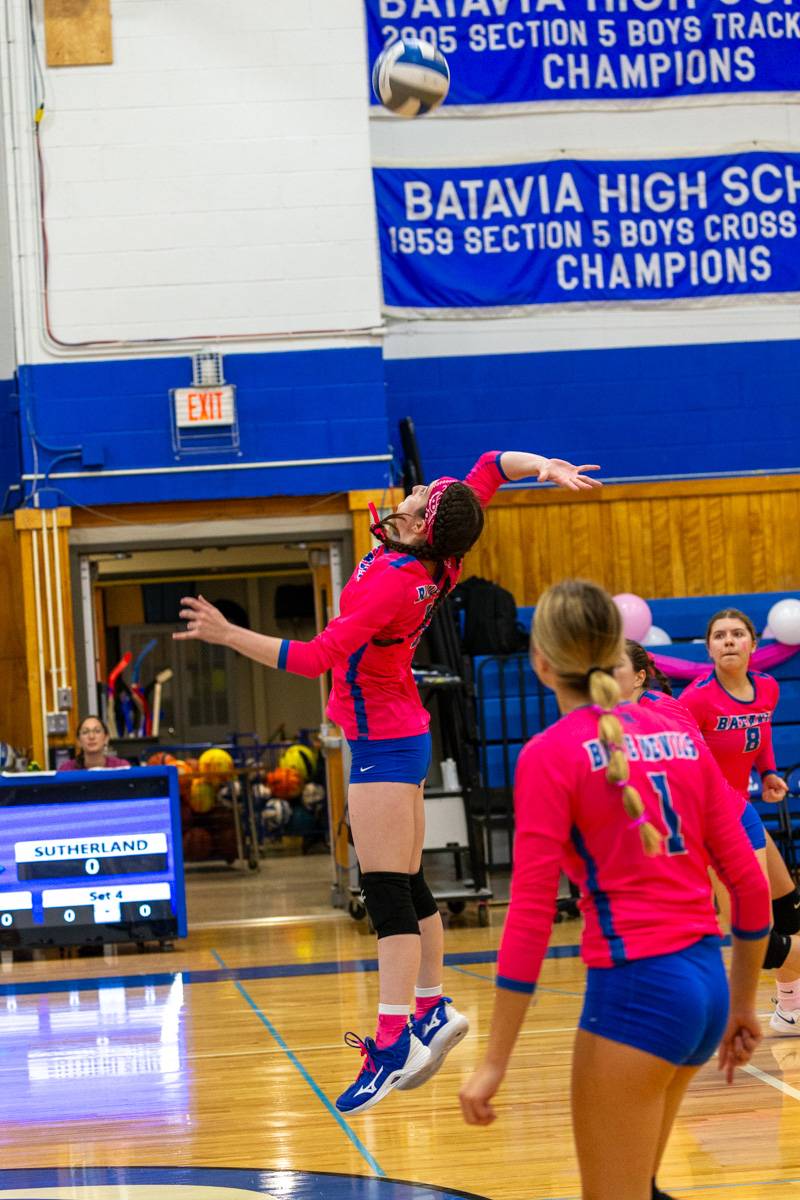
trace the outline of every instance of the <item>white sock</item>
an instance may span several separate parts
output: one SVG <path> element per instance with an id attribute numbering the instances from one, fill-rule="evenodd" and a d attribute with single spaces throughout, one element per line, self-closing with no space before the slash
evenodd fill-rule
<path id="1" fill-rule="evenodd" d="M 787 1011 L 794 1011 L 800 1009 L 800 979 L 796 979 L 788 982 L 776 981 L 777 998 L 781 1008 Z"/>

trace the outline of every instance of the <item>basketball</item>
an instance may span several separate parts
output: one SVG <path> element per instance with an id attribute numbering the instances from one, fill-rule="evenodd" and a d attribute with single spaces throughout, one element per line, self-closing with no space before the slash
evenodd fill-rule
<path id="1" fill-rule="evenodd" d="M 195 826 L 184 832 L 182 842 L 184 859 L 189 862 L 203 861 L 210 858 L 213 846 L 213 840 L 211 834 L 203 828 Z"/>
<path id="2" fill-rule="evenodd" d="M 231 778 L 234 772 L 234 763 L 230 754 L 225 749 L 214 747 L 203 752 L 198 761 L 199 771 L 219 783 L 225 782 Z"/>
<path id="3" fill-rule="evenodd" d="M 383 50 L 374 63 L 372 77 L 373 91 L 382 105 L 396 115 L 406 118 L 423 116 L 437 108 L 447 96 L 450 83 L 450 73 L 447 61 L 438 49 L 429 42 L 413 38 L 394 42 Z"/>

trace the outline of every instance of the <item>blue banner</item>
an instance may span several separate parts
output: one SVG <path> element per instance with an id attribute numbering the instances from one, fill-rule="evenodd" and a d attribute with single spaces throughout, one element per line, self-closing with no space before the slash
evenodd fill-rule
<path id="1" fill-rule="evenodd" d="M 508 308 L 581 302 L 663 301 L 800 292 L 800 153 L 757 151 L 715 157 L 638 160 L 563 160 L 478 168 L 375 168 L 374 172 L 385 302 L 387 309 L 435 314 L 432 310 Z"/>
<path id="2" fill-rule="evenodd" d="M 366 0 L 370 67 L 383 47 L 410 35 L 436 44 L 449 61 L 452 87 L 442 112 L 457 106 L 528 105 L 546 102 L 614 103 L 635 100 L 651 102 L 675 97 L 800 92 L 800 0 Z"/>

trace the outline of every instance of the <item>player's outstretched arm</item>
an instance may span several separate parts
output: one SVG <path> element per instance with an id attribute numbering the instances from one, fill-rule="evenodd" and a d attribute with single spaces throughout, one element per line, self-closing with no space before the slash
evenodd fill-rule
<path id="1" fill-rule="evenodd" d="M 535 476 L 539 482 L 550 482 L 567 489 L 576 491 L 602 487 L 601 481 L 590 477 L 585 473 L 600 470 L 599 466 L 595 464 L 576 465 L 558 458 L 549 458 L 536 454 L 512 451 L 504 451 L 500 459 L 500 467 L 507 478 L 514 481 Z"/>
<path id="2" fill-rule="evenodd" d="M 187 630 L 172 634 L 174 640 L 196 640 L 212 644 L 224 645 L 253 660 L 269 667 L 277 668 L 282 639 L 244 629 L 229 622 L 217 608 L 201 596 L 185 597 L 181 600 L 180 619 L 187 621 Z"/>

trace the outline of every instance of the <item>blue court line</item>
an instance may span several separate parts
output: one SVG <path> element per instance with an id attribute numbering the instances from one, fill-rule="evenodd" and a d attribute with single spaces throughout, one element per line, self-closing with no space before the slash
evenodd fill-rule
<path id="1" fill-rule="evenodd" d="M 364 959 L 280 964 L 209 970 L 191 970 L 49 980 L 31 980 L 0 985 L 0 997 L 67 992 L 77 990 L 98 990 L 104 988 L 157 986 L 170 986 L 180 973 L 183 985 L 262 980 L 378 971 L 378 959 Z M 496 963 L 497 951 L 474 951 L 445 955 L 445 965 Z M 579 946 L 550 947 L 546 957 L 576 957 L 579 953 Z"/>
<path id="2" fill-rule="evenodd" d="M 376 972 L 378 968 L 377 958 L 351 960 L 280 964 L 211 970 L 191 970 L 49 980 L 34 980 L 0 985 L 0 997 L 61 993 L 79 990 L 98 990 L 106 988 L 158 986 L 170 986 L 179 974 L 184 985 L 230 982 L 366 972 Z M 496 963 L 497 951 L 490 950 L 445 954 L 444 965 L 450 967 Z M 577 958 L 580 954 L 580 945 L 548 946 L 544 959 Z M 722 941 L 723 946 L 730 946 L 730 936 Z"/>
<path id="3" fill-rule="evenodd" d="M 450 969 L 481 980 L 487 983 L 494 984 L 494 977 L 482 975 L 474 971 L 449 963 L 444 964 Z M 537 984 L 536 993 L 544 992 L 574 997 L 583 998 L 584 993 L 549 987 Z"/>
<path id="4" fill-rule="evenodd" d="M 323 1105 L 336 1120 L 340 1127 L 362 1156 L 376 1175 L 385 1178 L 385 1173 L 354 1131 L 344 1119 L 288 1045 L 263 1011 L 239 982 L 234 981 L 236 989 L 256 1014 L 259 1019 Z M 217 952 L 212 948 L 211 953 L 222 969 L 227 970 L 226 965 Z"/>

